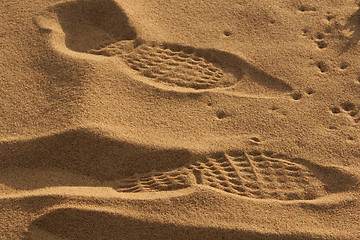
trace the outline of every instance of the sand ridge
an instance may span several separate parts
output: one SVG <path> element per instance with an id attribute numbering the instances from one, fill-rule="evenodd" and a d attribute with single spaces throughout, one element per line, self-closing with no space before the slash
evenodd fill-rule
<path id="1" fill-rule="evenodd" d="M 243 1 L 83 0 L 25 1 L 10 0 L 2 3 L 0 72 L 0 202 L 3 212 L 0 216 L 0 239 L 296 239 L 358 239 L 358 234 L 360 170 L 359 79 L 359 5 L 353 0 L 329 1 Z"/>

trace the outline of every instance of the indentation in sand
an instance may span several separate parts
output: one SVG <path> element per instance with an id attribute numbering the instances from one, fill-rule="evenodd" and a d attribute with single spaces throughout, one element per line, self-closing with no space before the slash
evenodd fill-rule
<path id="1" fill-rule="evenodd" d="M 337 106 L 331 107 L 331 110 L 333 114 L 344 114 L 351 119 L 351 122 L 355 125 L 357 125 L 360 121 L 360 106 L 358 106 L 351 102 L 347 101 L 341 103 L 340 106 Z"/>
<path id="2" fill-rule="evenodd" d="M 78 0 L 58 4 L 48 9 L 48 11 L 44 13 L 37 18 L 37 22 L 40 28 L 59 32 L 63 36 L 63 40 L 67 48 L 79 52 L 86 52 L 91 49 L 103 47 L 110 44 L 118 41 L 134 39 L 136 38 L 136 33 L 134 29 L 129 23 L 127 17 L 116 1 L 110 0 Z"/>
<path id="3" fill-rule="evenodd" d="M 227 88 L 234 91 L 247 94 L 260 91 L 269 94 L 279 94 L 292 91 L 292 87 L 286 82 L 263 71 L 235 54 L 215 49 L 199 48 L 164 42 L 155 42 L 138 38 L 136 30 L 131 24 L 126 14 L 115 1 L 107 0 L 87 1 L 83 0 L 65 3 L 57 5 L 47 13 L 39 17 L 37 21 L 41 29 L 48 29 L 58 36 L 52 39 L 54 46 L 59 46 L 58 50 L 66 48 L 79 53 L 86 53 L 110 57 L 118 57 L 128 65 L 136 79 L 136 75 L 140 75 L 143 81 L 160 83 L 169 86 L 198 90 L 202 89 Z"/>
<path id="4" fill-rule="evenodd" d="M 244 85 L 255 84 L 254 86 L 259 88 L 261 86 L 266 88 L 270 91 L 280 92 L 287 92 L 292 90 L 291 86 L 279 79 L 271 76 L 254 66 L 252 66 L 244 60 L 233 54 L 214 49 L 204 49 L 166 43 L 143 42 L 138 39 L 133 41 L 120 41 L 100 49 L 93 49 L 87 52 L 93 54 L 107 56 L 117 56 L 122 57 L 129 67 L 148 79 L 152 81 L 188 88 L 199 89 L 224 88 L 234 86 L 239 86 L 238 92 L 246 92 L 246 90 L 241 89 Z"/>
<path id="5" fill-rule="evenodd" d="M 204 56 L 195 53 L 186 53 L 180 49 L 178 50 L 165 45 L 155 46 L 143 44 L 130 54 L 126 56 L 126 61 L 130 67 L 138 71 L 145 76 L 153 79 L 156 81 L 172 84 L 184 87 L 199 89 L 203 89 L 219 87 L 227 87 L 233 85 L 237 82 L 237 77 L 233 74 L 224 72 L 220 63 L 217 64 Z M 190 49 L 190 52 L 196 49 Z"/>
<path id="6" fill-rule="evenodd" d="M 327 194 L 338 191 L 333 183 L 329 182 L 326 176 L 335 174 L 340 182 L 347 178 L 347 175 L 340 172 L 339 170 L 311 164 L 305 160 L 291 158 L 271 152 L 251 151 L 253 152 L 234 151 L 227 153 L 219 153 L 210 155 L 203 161 L 198 162 L 167 172 L 159 172 L 153 171 L 147 174 L 136 174 L 130 178 L 124 179 L 118 182 L 115 187 L 120 192 L 137 192 L 174 190 L 188 187 L 194 184 L 201 184 L 230 193 L 251 198 L 266 199 L 293 200 L 307 200 L 314 199 Z M 348 188 L 344 185 L 342 190 Z"/>

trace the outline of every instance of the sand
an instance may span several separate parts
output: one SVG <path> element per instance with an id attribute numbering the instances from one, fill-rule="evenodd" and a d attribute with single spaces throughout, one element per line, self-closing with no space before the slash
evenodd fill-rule
<path id="1" fill-rule="evenodd" d="M 0 239 L 56 240 L 115 239 L 327 239 L 360 239 L 360 4 L 353 0 L 228 0 L 180 1 L 168 0 L 2 0 L 0 7 Z"/>

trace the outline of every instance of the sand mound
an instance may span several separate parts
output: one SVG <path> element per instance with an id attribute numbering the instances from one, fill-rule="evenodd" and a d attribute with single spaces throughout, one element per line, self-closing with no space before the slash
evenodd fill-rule
<path id="1" fill-rule="evenodd" d="M 282 234 L 281 236 L 273 233 L 258 233 L 254 232 L 211 227 L 184 226 L 175 224 L 166 224 L 138 219 L 124 216 L 104 211 L 94 211 L 82 209 L 69 209 L 59 209 L 42 216 L 41 218 L 35 220 L 30 228 L 32 239 L 43 239 L 44 234 L 48 234 L 48 239 L 105 239 L 192 239 L 198 239 L 202 236 L 209 238 L 217 238 L 221 235 L 221 239 L 240 239 L 244 240 L 261 239 L 267 240 L 288 239 L 294 239 L 298 238 L 305 239 L 318 239 L 318 237 L 310 234 Z M 109 228 L 105 229 L 99 219 L 106 222 Z"/>
<path id="2" fill-rule="evenodd" d="M 56 168 L 69 171 L 73 173 L 90 176 L 96 179 L 107 180 L 119 179 L 137 173 L 142 173 L 156 169 L 161 170 L 165 170 L 181 166 L 195 161 L 200 158 L 186 150 L 178 149 L 156 149 L 155 147 L 143 146 L 118 139 L 108 137 L 103 133 L 90 129 L 74 129 L 59 133 L 28 140 L 16 141 L 2 142 L 0 148 L 2 162 L 1 166 L 5 168 L 17 167 L 46 169 L 47 168 Z"/>
<path id="3" fill-rule="evenodd" d="M 73 202 L 82 202 L 82 206 L 69 206 L 48 210 L 40 217 L 33 220 L 29 228 L 28 236 L 32 236 L 32 239 L 50 235 L 54 239 L 58 237 L 66 239 L 84 239 L 88 238 L 111 239 L 170 239 L 174 238 L 183 239 L 198 239 L 204 236 L 228 239 L 318 239 L 326 238 L 350 239 L 351 234 L 345 232 L 345 229 L 351 229 L 351 224 L 344 229 L 340 230 L 327 226 L 329 218 L 319 219 L 320 209 L 344 213 L 354 205 L 356 200 L 344 198 L 340 201 L 333 201 L 330 205 L 328 199 L 321 201 L 317 200 L 310 203 L 296 202 L 287 203 L 283 201 L 257 202 L 250 199 L 229 196 L 203 188 L 197 188 L 192 191 L 178 193 L 178 191 L 163 195 L 156 193 L 151 196 L 138 193 L 136 198 L 131 194 L 122 195 L 122 199 L 106 198 L 99 195 L 95 201 L 86 201 L 88 194 L 78 192 L 79 200 L 67 193 L 67 198 Z M 304 216 L 308 217 L 292 227 L 286 227 L 287 221 L 293 221 Z M 271 208 L 259 214 L 257 208 Z M 342 218 L 345 224 L 351 223 L 351 219 Z M 48 197 L 42 197 L 44 202 L 49 202 Z M 213 209 L 214 203 L 222 208 Z M 194 212 L 189 212 L 188 209 L 198 209 Z M 248 220 L 257 225 L 247 224 Z M 116 197 L 111 192 L 107 196 Z M 268 227 L 270 222 L 273 222 L 273 227 Z M 111 228 L 104 227 L 104 222 Z M 315 223 L 316 226 L 308 227 Z M 93 204 L 97 205 L 95 210 Z M 212 214 L 207 214 L 210 210 Z"/>

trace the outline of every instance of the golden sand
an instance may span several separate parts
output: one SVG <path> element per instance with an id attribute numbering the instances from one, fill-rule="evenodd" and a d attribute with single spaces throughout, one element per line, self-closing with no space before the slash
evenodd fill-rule
<path id="1" fill-rule="evenodd" d="M 268 240 L 313 239 L 360 239 L 360 6 L 355 0 L 228 0 L 185 0 L 1 0 L 0 7 L 0 239 L 54 240 L 165 239 L 264 239 Z"/>

